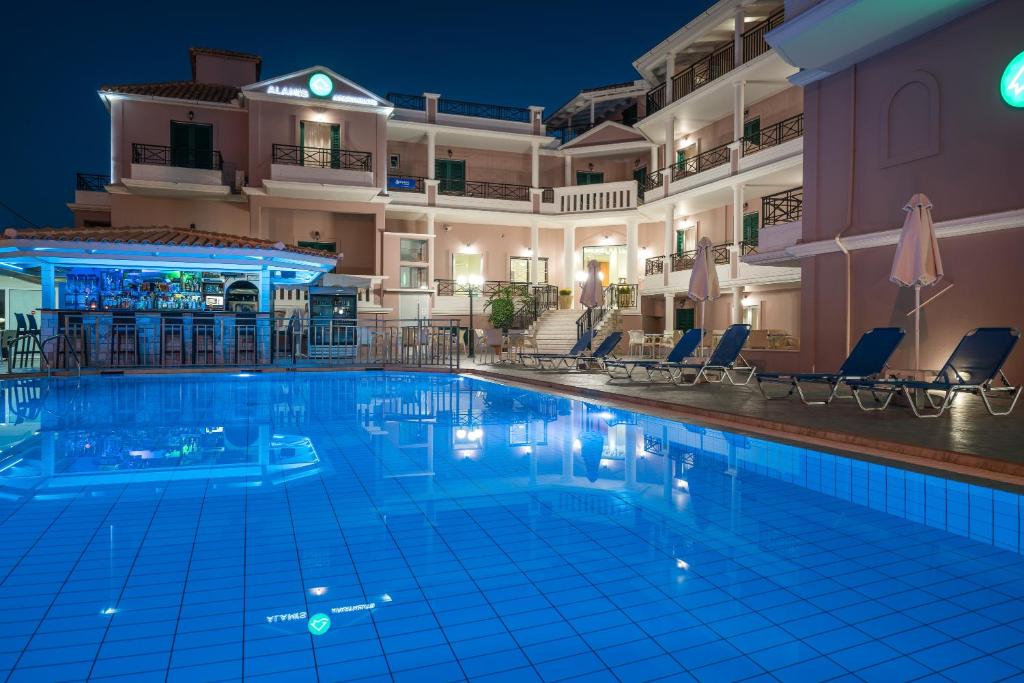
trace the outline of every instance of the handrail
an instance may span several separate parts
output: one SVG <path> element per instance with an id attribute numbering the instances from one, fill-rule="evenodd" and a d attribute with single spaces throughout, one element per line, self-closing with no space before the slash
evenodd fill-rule
<path id="1" fill-rule="evenodd" d="M 105 192 L 105 187 L 110 181 L 108 175 L 77 172 L 76 175 L 76 189 L 80 191 L 101 192 Z"/>
<path id="2" fill-rule="evenodd" d="M 557 138 L 563 145 L 571 141 L 595 127 L 597 123 L 588 122 L 581 124 L 572 124 L 558 127 L 548 128 L 545 130 L 547 135 Z"/>
<path id="3" fill-rule="evenodd" d="M 662 274 L 664 271 L 664 256 L 654 256 L 646 259 L 645 264 L 645 275 L 649 275 Z"/>
<path id="4" fill-rule="evenodd" d="M 762 227 L 772 226 L 802 220 L 802 204 L 803 190 L 802 186 L 762 197 Z"/>
<path id="5" fill-rule="evenodd" d="M 672 181 L 692 176 L 719 166 L 729 163 L 731 158 L 730 149 L 730 143 L 726 143 L 700 153 L 696 156 L 685 159 L 681 162 L 672 165 Z"/>
<path id="6" fill-rule="evenodd" d="M 638 284 L 612 283 L 605 287 L 602 294 L 602 302 L 600 306 L 585 309 L 583 313 L 576 320 L 577 334 L 577 340 L 581 338 L 586 332 L 594 330 L 604 319 L 610 310 L 626 308 L 634 308 L 638 305 L 639 297 L 639 288 Z"/>
<path id="7" fill-rule="evenodd" d="M 389 101 L 397 108 L 421 111 L 426 110 L 426 98 L 422 95 L 414 95 L 390 92 L 384 97 Z"/>
<path id="8" fill-rule="evenodd" d="M 675 272 L 692 269 L 694 266 L 697 250 L 688 250 L 686 251 L 674 253 L 670 255 L 671 265 L 671 271 Z M 710 247 L 714 264 L 719 265 L 725 265 L 730 263 L 730 250 L 734 243 L 729 242 L 714 245 Z M 746 244 L 741 241 L 741 245 Z"/>
<path id="9" fill-rule="evenodd" d="M 743 156 L 757 152 L 764 149 L 776 146 L 788 141 L 802 137 L 803 133 L 804 114 L 802 112 L 773 124 L 754 133 L 745 136 L 741 139 L 742 147 Z"/>
<path id="10" fill-rule="evenodd" d="M 391 191 L 415 193 L 425 193 L 425 182 L 426 178 L 418 176 L 402 175 L 397 176 L 388 176 L 388 190 Z"/>
<path id="11" fill-rule="evenodd" d="M 530 186 L 496 182 L 448 179 L 442 179 L 439 184 L 438 189 L 439 194 L 451 196 L 460 196 L 476 198 L 511 200 L 516 201 L 530 201 Z"/>
<path id="12" fill-rule="evenodd" d="M 277 164 L 324 168 L 372 171 L 372 153 L 348 150 L 273 143 L 272 148 L 272 163 Z"/>
<path id="13" fill-rule="evenodd" d="M 132 164 L 162 165 L 175 167 L 214 170 L 222 170 L 223 161 L 220 150 L 202 150 L 187 148 L 178 148 L 167 145 L 161 145 L 142 143 L 132 143 Z"/>
<path id="14" fill-rule="evenodd" d="M 769 51 L 771 47 L 765 39 L 765 34 L 785 22 L 784 9 L 780 9 L 761 22 L 745 32 L 741 36 L 744 63 Z"/>
<path id="15" fill-rule="evenodd" d="M 77 352 L 66 333 L 59 333 L 43 340 L 39 345 L 41 353 L 41 358 L 46 359 L 47 375 L 49 377 L 52 371 L 52 366 L 45 352 L 46 346 L 51 342 L 56 340 L 58 342 L 57 347 L 59 353 L 61 349 L 60 341 L 63 341 L 63 347 L 65 366 L 67 363 L 67 354 L 69 350 L 75 363 L 78 377 L 81 377 L 81 360 Z"/>
<path id="16" fill-rule="evenodd" d="M 446 98 L 438 98 L 437 103 L 437 113 L 478 117 L 517 122 L 528 123 L 532 120 L 529 108 L 473 102 Z M 419 111 L 426 111 L 426 96 L 390 92 L 385 97 L 397 108 Z"/>

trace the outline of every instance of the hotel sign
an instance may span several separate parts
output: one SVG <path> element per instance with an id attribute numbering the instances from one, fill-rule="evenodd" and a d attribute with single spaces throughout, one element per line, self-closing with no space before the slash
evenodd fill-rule
<path id="1" fill-rule="evenodd" d="M 296 86 L 285 86 L 271 85 L 267 87 L 266 94 L 305 99 L 321 99 L 339 103 L 375 106 L 379 103 L 373 98 L 341 93 L 334 93 L 334 80 L 329 76 L 321 72 L 315 72 L 309 76 L 306 87 Z"/>
<path id="2" fill-rule="evenodd" d="M 1019 108 L 1024 107 L 1024 51 L 1014 57 L 1005 68 L 1000 81 L 1000 92 L 1004 101 L 1011 106 Z"/>

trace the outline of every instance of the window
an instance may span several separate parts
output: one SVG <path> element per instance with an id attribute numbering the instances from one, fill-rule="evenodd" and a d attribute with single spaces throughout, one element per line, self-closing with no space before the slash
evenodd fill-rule
<path id="1" fill-rule="evenodd" d="M 685 165 L 686 157 L 686 152 L 683 148 L 676 151 L 676 166 L 680 168 Z"/>
<path id="2" fill-rule="evenodd" d="M 298 241 L 297 245 L 302 248 L 306 248 L 336 253 L 337 249 L 336 242 L 305 241 Z"/>
<path id="3" fill-rule="evenodd" d="M 742 307 L 743 311 L 743 323 L 750 325 L 751 329 L 760 329 L 760 303 L 745 305 Z"/>
<path id="4" fill-rule="evenodd" d="M 394 169 L 398 169 L 400 166 L 400 154 L 389 154 L 389 168 Z"/>
<path id="5" fill-rule="evenodd" d="M 452 279 L 457 279 L 461 276 L 482 275 L 482 258 L 480 254 L 454 254 L 452 258 Z"/>
<path id="6" fill-rule="evenodd" d="M 438 189 L 440 193 L 462 195 L 465 191 L 465 160 L 441 159 L 435 160 L 435 176 L 439 183 Z"/>
<path id="7" fill-rule="evenodd" d="M 427 267 L 401 266 L 400 271 L 400 287 L 407 289 L 422 289 L 427 288 Z"/>
<path id="8" fill-rule="evenodd" d="M 745 122 L 743 128 L 743 137 L 751 144 L 756 145 L 760 145 L 761 141 L 760 134 L 760 117 L 755 117 Z"/>
<path id="9" fill-rule="evenodd" d="M 213 127 L 209 124 L 199 124 L 186 122 L 170 121 L 170 165 L 178 167 L 210 169 L 215 168 L 213 150 Z"/>
<path id="10" fill-rule="evenodd" d="M 510 257 L 510 281 L 515 282 L 532 282 L 531 272 L 532 264 L 532 257 Z M 539 257 L 538 259 L 540 272 L 539 277 L 539 284 L 546 284 L 548 281 L 548 257 Z"/>
<path id="11" fill-rule="evenodd" d="M 577 185 L 599 184 L 604 182 L 604 172 L 586 171 L 577 171 L 576 177 Z"/>
<path id="12" fill-rule="evenodd" d="M 315 166 L 325 168 L 341 168 L 340 148 L 341 132 L 340 124 L 333 124 L 310 121 L 299 121 L 300 157 L 303 165 Z"/>
<path id="13" fill-rule="evenodd" d="M 428 262 L 428 244 L 427 240 L 411 239 L 400 239 L 400 260 L 404 262 Z"/>
<path id="14" fill-rule="evenodd" d="M 754 246 L 758 245 L 758 232 L 759 216 L 757 212 L 745 213 L 743 217 L 742 228 L 743 232 L 742 241 Z"/>

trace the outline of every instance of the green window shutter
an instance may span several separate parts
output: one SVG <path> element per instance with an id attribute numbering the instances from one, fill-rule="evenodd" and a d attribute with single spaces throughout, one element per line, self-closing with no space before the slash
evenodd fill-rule
<path id="1" fill-rule="evenodd" d="M 756 212 L 744 214 L 742 226 L 743 230 L 743 241 L 755 246 L 758 244 L 759 214 Z"/>
<path id="2" fill-rule="evenodd" d="M 305 156 L 304 157 L 305 136 L 305 125 L 304 121 L 299 121 L 299 164 L 304 166 L 304 162 Z"/>
<path id="3" fill-rule="evenodd" d="M 681 167 L 685 164 L 686 158 L 686 152 L 681 149 L 676 151 L 676 166 Z"/>
<path id="4" fill-rule="evenodd" d="M 695 327 L 695 309 L 691 308 L 681 308 L 676 309 L 675 322 L 675 330 L 681 331 L 685 332 Z"/>
<path id="5" fill-rule="evenodd" d="M 173 166 L 186 166 L 188 158 L 188 152 L 190 145 L 190 137 L 188 125 L 180 122 L 171 121 L 170 126 L 170 164 Z"/>
<path id="6" fill-rule="evenodd" d="M 331 156 L 331 168 L 337 169 L 341 167 L 340 160 L 340 125 L 335 124 L 331 126 L 330 134 Z"/>
<path id="7" fill-rule="evenodd" d="M 743 130 L 743 137 L 748 140 L 751 144 L 758 145 L 760 144 L 760 117 L 756 117 L 744 123 Z"/>
<path id="8" fill-rule="evenodd" d="M 440 181 L 439 186 L 439 191 L 443 193 L 456 194 L 462 194 L 465 190 L 465 160 L 435 160 L 435 177 Z"/>
<path id="9" fill-rule="evenodd" d="M 193 124 L 190 126 L 193 138 L 192 143 L 193 158 L 195 163 L 195 167 L 200 168 L 209 169 L 213 167 L 213 127 L 209 125 L 199 125 Z"/>
<path id="10" fill-rule="evenodd" d="M 685 231 L 681 230 L 676 230 L 676 253 L 682 253 L 685 249 Z"/>

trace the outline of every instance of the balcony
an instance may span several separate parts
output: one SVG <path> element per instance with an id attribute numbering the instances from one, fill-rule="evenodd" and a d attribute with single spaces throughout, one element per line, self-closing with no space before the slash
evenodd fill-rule
<path id="1" fill-rule="evenodd" d="M 741 141 L 742 156 L 747 156 L 766 149 L 777 146 L 789 141 L 802 137 L 803 133 L 804 114 L 800 113 L 764 128 L 758 132 L 744 137 Z"/>
<path id="2" fill-rule="evenodd" d="M 438 185 L 438 195 L 475 198 L 480 199 L 522 201 L 530 202 L 530 186 L 495 182 L 445 179 L 441 179 Z"/>
<path id="3" fill-rule="evenodd" d="M 671 169 L 673 181 L 693 176 L 703 172 L 729 163 L 731 158 L 729 144 L 725 144 L 711 149 L 673 165 Z"/>
<path id="4" fill-rule="evenodd" d="M 541 212 L 550 214 L 567 213 L 586 213 L 598 211 L 609 211 L 633 209 L 639 205 L 638 184 L 635 180 L 553 188 L 551 192 L 552 200 L 549 207 L 546 202 L 542 201 Z"/>
<path id="5" fill-rule="evenodd" d="M 207 186 L 224 186 L 222 173 L 223 161 L 220 151 L 215 150 L 198 150 L 190 148 L 179 148 L 163 145 L 140 143 L 132 143 L 132 154 L 131 180 L 136 181 Z"/>
<path id="6" fill-rule="evenodd" d="M 111 201 L 110 195 L 106 192 L 106 186 L 110 181 L 109 175 L 101 174 L 93 174 L 77 172 L 76 177 L 75 201 L 68 206 L 73 210 L 94 211 L 105 211 L 109 212 Z M 96 219 L 89 217 L 90 221 Z M 108 218 L 106 224 L 110 223 Z"/>
<path id="7" fill-rule="evenodd" d="M 598 125 L 597 123 L 587 123 L 565 126 L 554 128 L 547 128 L 546 134 L 559 140 L 560 144 L 565 145 Z"/>
<path id="8" fill-rule="evenodd" d="M 531 117 L 529 108 L 464 101 L 446 98 L 438 98 L 437 113 L 442 114 L 490 119 L 520 123 L 531 123 Z M 393 103 L 396 108 L 418 111 L 427 111 L 427 98 L 422 95 L 414 95 L 398 93 L 388 93 L 385 98 Z"/>
<path id="9" fill-rule="evenodd" d="M 708 55 L 675 74 L 672 78 L 672 102 L 679 100 L 733 70 L 736 66 L 734 42 L 730 41 L 720 45 Z M 742 34 L 743 56 L 743 64 L 770 51 L 771 47 L 764 39 L 765 33 L 784 23 L 784 12 L 780 10 Z M 646 111 L 648 117 L 672 103 L 667 101 L 666 84 L 662 83 L 647 93 Z"/>
<path id="10" fill-rule="evenodd" d="M 105 186 L 111 181 L 107 175 L 99 174 L 91 174 L 78 172 L 76 175 L 76 191 L 81 192 L 106 192 Z"/>
<path id="11" fill-rule="evenodd" d="M 370 152 L 273 143 L 272 150 L 271 180 L 276 181 L 306 182 L 333 185 L 373 186 L 373 160 Z"/>
<path id="12" fill-rule="evenodd" d="M 766 260 L 773 260 L 788 248 L 796 244 L 802 234 L 802 186 L 762 197 L 761 208 L 762 226 L 759 232 L 759 243 L 758 250 L 760 254 L 748 262 L 756 262 Z"/>
<path id="13" fill-rule="evenodd" d="M 388 190 L 392 191 L 410 193 L 425 193 L 425 178 L 417 176 L 388 176 Z"/>

